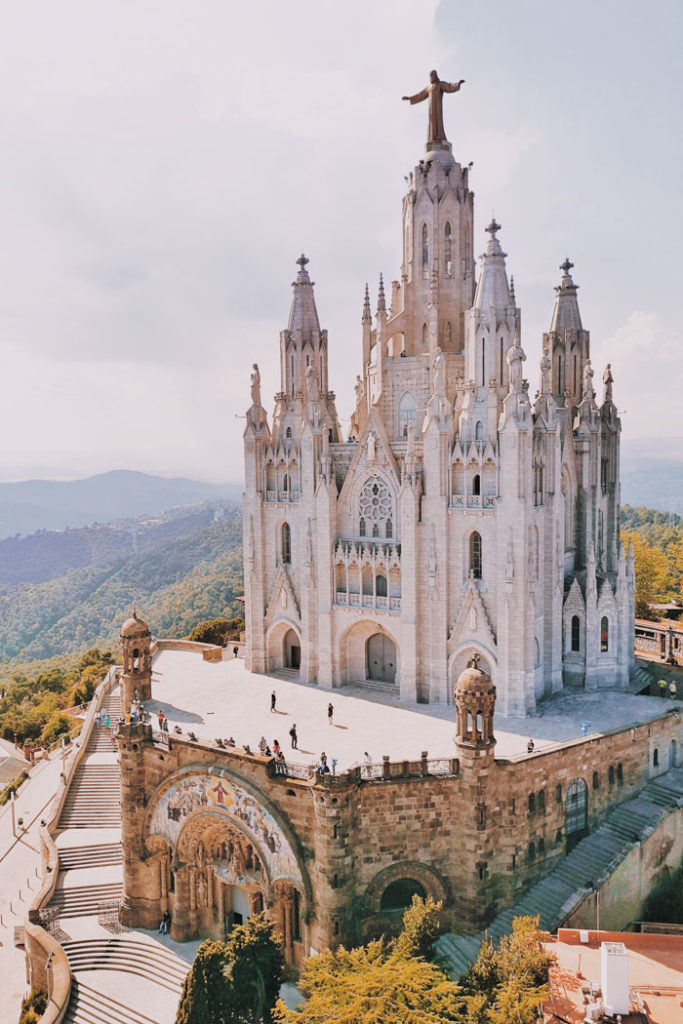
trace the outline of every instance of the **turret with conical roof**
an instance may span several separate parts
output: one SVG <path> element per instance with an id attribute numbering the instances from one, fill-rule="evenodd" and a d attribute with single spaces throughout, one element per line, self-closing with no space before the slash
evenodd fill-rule
<path id="1" fill-rule="evenodd" d="M 566 399 L 569 405 L 577 405 L 583 396 L 583 377 L 585 364 L 590 355 L 589 331 L 583 330 L 577 296 L 578 287 L 573 281 L 570 272 L 574 265 L 567 257 L 560 267 L 563 273 L 560 284 L 555 289 L 556 294 L 549 331 L 544 337 L 543 346 L 548 353 L 552 361 L 553 394 L 560 403 Z"/>

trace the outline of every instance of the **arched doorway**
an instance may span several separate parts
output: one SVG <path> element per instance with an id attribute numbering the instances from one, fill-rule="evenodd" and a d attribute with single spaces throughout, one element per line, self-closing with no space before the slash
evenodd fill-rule
<path id="1" fill-rule="evenodd" d="M 380 912 L 405 911 L 411 904 L 412 898 L 415 894 L 424 900 L 427 894 L 423 885 L 413 878 L 398 878 L 389 884 L 382 894 L 380 904 Z"/>
<path id="2" fill-rule="evenodd" d="M 581 778 L 576 778 L 571 783 L 567 791 L 565 803 L 565 825 L 566 847 L 568 852 L 583 838 L 588 834 L 588 821 L 587 817 L 588 805 L 588 791 L 586 782 Z"/>
<path id="3" fill-rule="evenodd" d="M 374 681 L 394 684 L 396 677 L 396 649 L 392 640 L 383 633 L 375 633 L 366 642 L 366 666 L 367 678 Z"/>
<path id="4" fill-rule="evenodd" d="M 301 660 L 301 650 L 299 638 L 293 629 L 290 629 L 285 636 L 284 641 L 284 667 L 299 671 Z"/>

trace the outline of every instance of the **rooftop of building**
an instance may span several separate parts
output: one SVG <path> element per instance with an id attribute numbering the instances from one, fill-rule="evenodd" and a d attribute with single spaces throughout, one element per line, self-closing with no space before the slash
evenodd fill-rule
<path id="1" fill-rule="evenodd" d="M 238 747 L 247 744 L 255 751 L 262 735 L 271 747 L 276 738 L 289 756 L 291 726 L 297 725 L 298 751 L 290 760 L 303 764 L 315 764 L 323 751 L 337 762 L 339 771 L 362 762 L 366 751 L 376 763 L 386 754 L 393 760 L 419 760 L 424 750 L 430 758 L 454 757 L 455 710 L 452 704 L 411 704 L 391 694 L 371 691 L 361 685 L 325 690 L 290 679 L 247 672 L 243 661 L 224 651 L 225 661 L 205 661 L 199 651 L 164 648 L 154 654 L 152 699 L 144 706 L 155 714 L 161 709 L 168 718 L 170 730 L 177 724 L 185 734 L 192 730 L 199 739 L 234 738 Z M 566 695 L 542 703 L 536 715 L 525 719 L 495 715 L 496 759 L 527 757 L 528 738 L 534 738 L 534 757 L 587 736 L 597 736 L 647 722 L 680 708 L 681 702 L 667 700 L 665 706 L 659 697 L 640 697 L 630 693 L 604 690 Z M 276 711 L 270 712 L 271 692 L 276 691 Z M 328 703 L 333 704 L 333 723 L 328 725 Z"/>
<path id="2" fill-rule="evenodd" d="M 556 955 L 558 961 L 550 974 L 551 999 L 545 1010 L 545 1020 L 549 1022 L 560 1020 L 568 1024 L 582 1024 L 586 1015 L 585 997 L 596 991 L 601 981 L 601 942 L 623 942 L 628 954 L 628 980 L 631 996 L 631 1014 L 621 1016 L 624 1024 L 632 1020 L 647 1020 L 661 1024 L 679 1024 L 683 1017 L 683 934 L 586 932 L 560 928 L 556 941 L 548 943 L 546 947 Z"/>

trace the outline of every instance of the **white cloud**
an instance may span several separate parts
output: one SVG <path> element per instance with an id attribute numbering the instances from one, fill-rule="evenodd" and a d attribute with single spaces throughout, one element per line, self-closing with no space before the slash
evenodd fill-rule
<path id="1" fill-rule="evenodd" d="M 682 432 L 681 399 L 683 392 L 683 336 L 666 325 L 658 314 L 635 310 L 609 338 L 593 346 L 594 362 L 601 367 L 610 362 L 615 380 L 615 400 L 621 412 L 624 432 L 627 437 L 680 436 Z"/>

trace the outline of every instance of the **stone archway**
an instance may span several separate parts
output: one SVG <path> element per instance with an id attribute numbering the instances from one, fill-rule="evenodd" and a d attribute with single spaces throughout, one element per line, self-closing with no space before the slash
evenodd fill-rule
<path id="1" fill-rule="evenodd" d="M 267 662 L 268 671 L 275 671 L 287 668 L 298 672 L 301 666 L 302 656 L 301 640 L 297 629 L 290 620 L 281 620 L 273 625 L 266 636 Z"/>
<path id="2" fill-rule="evenodd" d="M 286 959 L 292 964 L 300 964 L 305 950 L 303 912 L 310 906 L 311 892 L 294 833 L 267 803 L 234 775 L 214 768 L 191 768 L 170 777 L 148 809 L 145 826 L 147 851 L 160 860 L 159 871 L 170 871 L 171 882 L 161 894 L 158 906 L 172 911 L 171 936 L 180 942 L 203 936 L 220 937 L 253 914 L 263 911 L 275 921 L 284 938 Z"/>
<path id="3" fill-rule="evenodd" d="M 385 627 L 371 619 L 361 619 L 350 626 L 340 639 L 338 657 L 340 683 L 351 683 L 376 682 L 395 686 L 399 686 L 401 662 L 400 649 L 395 638 Z"/>

